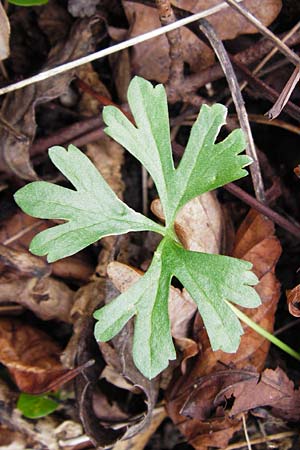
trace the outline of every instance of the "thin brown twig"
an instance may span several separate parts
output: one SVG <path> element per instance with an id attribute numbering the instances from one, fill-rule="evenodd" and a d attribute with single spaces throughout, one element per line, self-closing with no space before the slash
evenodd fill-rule
<path id="1" fill-rule="evenodd" d="M 224 76 L 222 69 L 218 63 L 210 67 L 194 74 L 185 77 L 185 82 L 183 88 L 186 93 L 191 93 L 202 87 L 209 82 L 216 81 Z M 274 49 L 273 42 L 264 38 L 250 47 L 234 55 L 235 60 L 247 66 L 256 62 L 266 55 L 270 50 Z M 298 31 L 286 41 L 287 45 L 292 46 L 297 45 L 300 40 L 300 32 Z M 280 34 L 278 38 L 283 39 L 286 34 Z"/>
<path id="2" fill-rule="evenodd" d="M 265 195 L 263 182 L 256 150 L 244 102 L 236 76 L 231 63 L 230 59 L 222 42 L 217 36 L 213 28 L 206 20 L 202 19 L 200 22 L 200 28 L 208 39 L 214 50 L 219 60 L 227 80 L 230 89 L 237 113 L 241 127 L 246 135 L 247 142 L 246 153 L 252 158 L 253 162 L 250 167 L 250 171 L 253 183 L 256 198 L 263 203 L 265 202 Z"/>
<path id="3" fill-rule="evenodd" d="M 250 206 L 270 219 L 279 226 L 295 236 L 300 240 L 300 225 L 296 225 L 291 222 L 287 219 L 267 206 L 257 200 L 249 194 L 239 187 L 233 183 L 229 183 L 223 187 L 229 192 Z"/>
<path id="4" fill-rule="evenodd" d="M 243 428 L 246 441 L 248 450 L 252 450 L 252 448 L 248 433 L 246 421 L 245 415 L 243 412 L 242 415 Z"/>
<path id="5" fill-rule="evenodd" d="M 229 56 L 235 66 L 240 70 L 245 77 L 249 83 L 249 85 L 259 91 L 260 95 L 266 99 L 272 102 L 276 102 L 280 94 L 273 88 L 272 88 L 263 81 L 252 75 L 251 71 L 242 63 L 233 56 Z M 285 112 L 293 118 L 299 122 L 300 122 L 300 108 L 292 102 L 288 101 L 285 108 Z"/>
<path id="6" fill-rule="evenodd" d="M 270 442 L 271 441 L 277 441 L 282 440 L 288 437 L 291 437 L 299 435 L 299 432 L 295 431 L 285 431 L 287 432 L 278 433 L 258 438 L 253 439 L 249 442 L 253 445 Z M 247 441 L 242 441 L 244 442 L 240 442 L 232 444 L 231 444 L 224 449 L 225 450 L 236 450 L 247 446 Z"/>
<path id="7" fill-rule="evenodd" d="M 274 45 L 295 65 L 298 66 L 300 63 L 300 59 L 298 55 L 293 51 L 281 40 L 271 31 L 258 20 L 248 9 L 236 2 L 236 0 L 225 0 L 230 6 L 238 12 L 257 28 L 261 33 L 269 39 L 273 41 Z"/>
<path id="8" fill-rule="evenodd" d="M 35 156 L 45 152 L 49 148 L 55 145 L 60 145 L 68 143 L 78 138 L 96 130 L 100 130 L 103 124 L 102 118 L 100 117 L 94 117 L 76 122 L 76 123 L 69 126 L 61 129 L 49 136 L 42 138 L 37 139 L 30 148 L 30 152 L 31 156 Z"/>
<path id="9" fill-rule="evenodd" d="M 183 75 L 184 65 L 182 48 L 181 29 L 177 29 L 166 33 L 166 35 L 169 45 L 169 54 L 170 60 L 169 75 L 167 84 L 169 89 L 169 94 L 171 97 L 174 90 L 177 93 L 179 87 L 182 85 L 184 77 Z M 176 22 L 176 17 L 174 13 L 171 5 L 170 0 L 156 0 L 156 4 L 162 26 L 172 23 Z"/>
<path id="10" fill-rule="evenodd" d="M 271 120 L 279 116 L 279 115 L 289 100 L 289 99 L 293 92 L 300 78 L 300 64 L 299 66 L 295 68 L 292 74 L 283 88 L 281 93 L 273 106 L 265 115 Z"/>
<path id="11" fill-rule="evenodd" d="M 277 47 L 273 47 L 273 48 L 257 65 L 252 71 L 252 74 L 255 75 L 259 73 L 260 71 L 274 55 L 278 52 L 278 48 Z M 285 43 L 299 30 L 300 26 L 300 21 L 282 38 L 282 42 Z M 245 81 L 240 85 L 241 92 L 242 91 L 243 91 L 249 82 Z M 229 99 L 229 100 L 226 105 L 227 106 L 231 105 L 232 99 Z"/>

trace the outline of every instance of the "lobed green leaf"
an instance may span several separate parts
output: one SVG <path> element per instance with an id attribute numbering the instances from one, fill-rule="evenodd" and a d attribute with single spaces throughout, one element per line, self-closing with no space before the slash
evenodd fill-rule
<path id="1" fill-rule="evenodd" d="M 128 91 L 128 100 L 136 125 L 135 127 L 117 107 L 109 106 L 104 108 L 103 118 L 108 127 L 104 131 L 123 146 L 142 163 L 152 177 L 157 188 L 164 212 L 167 227 L 171 226 L 179 209 L 192 198 L 247 175 L 247 171 L 242 168 L 253 162 L 247 155 L 238 155 L 245 149 L 246 145 L 242 130 L 235 130 L 223 142 L 215 143 L 221 127 L 225 123 L 227 108 L 219 103 L 212 106 L 203 105 L 196 121 L 193 126 L 187 146 L 178 168 L 175 170 L 171 150 L 167 100 L 164 88 L 160 85 L 153 87 L 151 83 L 136 76 L 131 82 Z"/>
<path id="2" fill-rule="evenodd" d="M 31 252 L 37 255 L 48 255 L 47 261 L 51 262 L 73 254 L 93 243 L 105 236 L 125 233 L 132 231 L 152 230 L 163 234 L 163 228 L 154 222 L 130 208 L 118 198 L 92 163 L 81 151 L 71 144 L 66 151 L 63 147 L 52 147 L 49 151 L 49 156 L 55 165 L 77 189 L 73 190 L 42 181 L 31 183 L 20 189 L 14 196 L 16 202 L 24 212 L 34 217 L 46 219 L 61 219 L 67 222 L 41 232 L 32 241 L 30 247 Z"/>
<path id="3" fill-rule="evenodd" d="M 197 305 L 207 330 L 213 350 L 222 350 L 228 352 L 235 352 L 238 348 L 243 330 L 238 319 L 226 302 L 228 300 L 246 307 L 256 307 L 260 305 L 260 298 L 252 286 L 258 282 L 256 277 L 250 270 L 252 265 L 247 262 L 224 256 L 188 251 L 166 236 L 161 242 L 154 256 L 151 266 L 142 278 L 108 305 L 95 312 L 94 316 L 98 321 L 95 328 L 95 336 L 98 341 L 107 341 L 118 333 L 131 317 L 136 316 L 135 325 L 133 353 L 135 364 L 144 375 L 151 379 L 167 367 L 168 361 L 175 358 L 175 351 L 172 342 L 167 308 L 169 292 L 172 277 L 176 276 L 193 298 Z"/>
<path id="4" fill-rule="evenodd" d="M 133 316 L 135 323 L 133 353 L 135 364 L 146 377 L 152 378 L 162 371 L 176 355 L 171 336 L 168 309 L 168 299 L 171 280 L 175 276 L 188 291 L 196 303 L 208 333 L 213 349 L 233 352 L 237 350 L 243 330 L 237 317 L 227 301 L 246 307 L 257 307 L 261 302 L 252 286 L 258 282 L 256 276 L 250 272 L 252 264 L 224 256 L 207 254 L 185 250 L 179 243 L 173 227 L 176 214 L 183 205 L 196 196 L 247 175 L 243 168 L 252 162 L 246 155 L 240 155 L 246 145 L 241 130 L 236 130 L 221 142 L 216 143 L 220 129 L 225 122 L 227 110 L 225 106 L 217 104 L 212 106 L 203 105 L 191 132 L 187 146 L 178 168 L 174 167 L 171 148 L 167 100 L 164 88 L 160 85 L 153 87 L 148 81 L 135 77 L 129 85 L 128 99 L 136 125 L 132 124 L 117 108 L 107 106 L 104 110 L 104 120 L 107 125 L 106 132 L 123 146 L 143 164 L 153 178 L 160 197 L 166 220 L 165 228 L 131 209 L 118 198 L 88 158 L 75 147 L 70 144 L 68 151 L 61 147 L 54 147 L 49 150 L 50 159 L 72 184 L 75 190 L 40 181 L 25 186 L 15 194 L 15 200 L 25 212 L 35 217 L 50 219 L 61 219 L 65 222 L 39 233 L 32 242 L 29 250 L 38 255 L 47 255 L 50 262 L 73 254 L 105 236 L 143 230 L 155 231 L 165 236 L 156 251 L 149 269 L 141 279 L 109 304 L 94 313 L 96 320 L 95 336 L 98 341 L 111 340 Z"/>

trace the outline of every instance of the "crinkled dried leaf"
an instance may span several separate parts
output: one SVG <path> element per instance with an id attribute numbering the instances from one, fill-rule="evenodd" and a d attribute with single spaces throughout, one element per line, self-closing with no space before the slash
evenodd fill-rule
<path id="1" fill-rule="evenodd" d="M 59 360 L 61 349 L 58 344 L 51 339 L 47 334 L 40 330 L 23 323 L 19 320 L 15 319 L 0 319 L 0 360 L 2 364 L 6 366 L 20 390 L 29 393 L 40 393 L 46 389 L 49 383 L 66 373 Z"/>
<path id="2" fill-rule="evenodd" d="M 4 275 L 0 280 L 1 284 L 0 295 L 0 304 L 13 303 L 19 304 L 32 311 L 35 315 L 43 320 L 56 320 L 63 321 L 67 323 L 72 323 L 71 310 L 74 299 L 74 292 L 64 283 L 50 277 L 42 278 L 29 278 L 20 277 L 17 279 L 12 279 Z"/>
<path id="3" fill-rule="evenodd" d="M 296 317 L 300 317 L 300 285 L 296 285 L 292 290 L 288 291 L 287 292 L 287 300 L 289 311 L 292 315 Z"/>

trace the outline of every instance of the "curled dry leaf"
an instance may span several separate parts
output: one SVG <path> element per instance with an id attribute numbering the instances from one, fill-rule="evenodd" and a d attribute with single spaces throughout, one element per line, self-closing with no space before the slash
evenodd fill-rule
<path id="1" fill-rule="evenodd" d="M 166 417 L 166 413 L 165 408 L 159 407 L 154 409 L 152 417 L 150 422 L 148 426 L 141 432 L 137 435 L 131 438 L 132 439 L 121 440 L 116 443 L 112 449 L 113 450 L 143 450 L 146 446 L 150 439 L 162 422 Z"/>
<path id="2" fill-rule="evenodd" d="M 59 360 L 61 349 L 58 344 L 42 331 L 25 324 L 19 320 L 13 319 L 0 319 L 0 360 L 2 364 L 6 366 L 19 389 L 24 392 L 31 393 L 39 393 L 47 390 L 48 385 L 66 372 Z"/>
<path id="3" fill-rule="evenodd" d="M 287 301 L 290 314 L 291 314 L 296 317 L 300 317 L 300 285 L 296 285 L 292 290 L 288 291 L 287 292 Z"/>
<path id="4" fill-rule="evenodd" d="M 228 354 L 220 351 L 212 352 L 207 336 L 199 315 L 194 326 L 195 339 L 200 343 L 202 349 L 201 354 L 197 356 L 191 369 L 186 375 L 176 380 L 176 384 L 172 384 L 168 394 L 167 409 L 172 419 L 189 441 L 196 449 L 203 450 L 211 446 L 221 448 L 226 446 L 233 433 L 242 426 L 241 419 L 237 411 L 237 415 L 229 415 L 222 402 L 218 406 L 214 402 L 226 382 L 228 372 L 223 368 L 234 366 L 238 371 L 250 365 L 259 371 L 263 368 L 270 343 L 248 327 L 244 327 L 245 332 L 241 339 L 240 347 L 235 354 Z M 273 329 L 275 312 L 280 293 L 280 288 L 274 272 L 277 261 L 281 253 L 281 247 L 278 240 L 274 235 L 274 225 L 270 220 L 254 211 L 250 211 L 237 233 L 233 256 L 247 260 L 253 263 L 253 269 L 260 280 L 257 289 L 263 304 L 255 310 L 245 310 L 248 316 L 271 333 Z"/>
<path id="5" fill-rule="evenodd" d="M 4 275 L 0 280 L 1 284 L 0 295 L 0 304 L 15 303 L 21 305 L 30 310 L 38 317 L 43 320 L 54 320 L 63 321 L 67 323 L 71 323 L 70 312 L 73 304 L 74 296 L 74 292 L 64 283 L 50 277 L 41 279 L 37 278 L 24 278 L 12 279 Z"/>
<path id="6" fill-rule="evenodd" d="M 234 416 L 239 413 L 263 406 L 272 406 L 272 412 L 275 416 L 280 417 L 288 421 L 299 421 L 300 417 L 300 393 L 299 389 L 295 390 L 294 384 L 280 367 L 275 370 L 267 369 L 260 375 L 256 372 L 246 380 L 245 379 L 241 382 L 231 383 L 227 384 L 227 389 L 223 391 L 222 395 L 226 398 L 234 397 L 234 403 L 230 411 L 230 415 Z"/>
<path id="7" fill-rule="evenodd" d="M 47 102 L 62 95 L 66 90 L 74 75 L 74 71 L 70 70 L 61 75 L 45 80 L 9 94 L 5 98 L 0 112 L 2 119 L 2 128 L 4 125 L 4 130 L 1 135 L 0 140 L 0 170 L 9 174 L 13 173 L 22 179 L 29 180 L 38 179 L 30 161 L 29 150 L 35 135 L 36 128 L 35 115 L 35 105 Z M 41 70 L 57 66 L 67 61 L 73 60 L 87 54 L 91 50 L 92 42 L 92 37 L 91 26 L 97 19 L 77 21 L 71 30 L 67 40 L 56 45 L 50 52 L 47 63 Z"/>
<path id="8" fill-rule="evenodd" d="M 0 267 L 3 266 L 14 271 L 19 272 L 21 276 L 42 278 L 51 274 L 51 268 L 48 263 L 44 260 L 33 255 L 28 252 L 17 250 L 4 245 L 0 244 Z"/>
<path id="9" fill-rule="evenodd" d="M 1 2 L 0 3 L 0 61 L 5 59 L 8 58 L 10 50 L 9 49 L 10 26 L 9 21 L 4 8 Z"/>

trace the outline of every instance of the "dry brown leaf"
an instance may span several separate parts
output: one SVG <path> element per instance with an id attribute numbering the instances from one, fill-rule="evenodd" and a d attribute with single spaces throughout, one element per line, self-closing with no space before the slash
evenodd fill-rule
<path id="1" fill-rule="evenodd" d="M 0 61 L 5 59 L 8 58 L 10 51 L 9 47 L 10 27 L 9 21 L 4 8 L 1 2 L 0 3 Z"/>
<path id="2" fill-rule="evenodd" d="M 12 279 L 10 275 L 5 274 L 0 280 L 1 285 L 0 294 L 0 304 L 15 303 L 19 304 L 32 311 L 35 315 L 43 320 L 54 320 L 63 321 L 67 323 L 73 323 L 70 314 L 74 298 L 74 293 L 67 285 L 62 282 L 49 277 L 41 278 L 27 278 L 21 277 Z"/>
<path id="3" fill-rule="evenodd" d="M 72 20 L 66 9 L 58 0 L 53 0 L 42 7 L 37 10 L 38 18 L 38 23 L 39 27 L 42 31 L 47 37 L 52 47 L 60 41 L 65 41 L 70 30 L 72 24 Z"/>
<path id="4" fill-rule="evenodd" d="M 233 39 L 242 34 L 247 34 L 258 33 L 257 28 L 253 25 L 240 14 L 229 7 L 213 15 L 209 16 L 209 21 L 216 31 L 221 40 Z M 282 7 L 282 0 L 264 0 L 262 3 L 261 0 L 243 0 L 243 6 L 249 10 L 260 22 L 266 26 L 270 25 L 277 17 Z M 204 10 L 208 8 L 208 4 L 207 0 L 172 0 L 173 5 L 194 13 Z M 209 0 L 209 7 L 212 7 L 220 3 L 220 0 Z"/>
<path id="5" fill-rule="evenodd" d="M 222 210 L 214 192 L 208 192 L 191 200 L 185 205 L 182 208 L 176 216 L 175 227 L 176 232 L 185 248 L 194 251 L 219 254 L 222 246 L 223 221 Z M 161 200 L 157 199 L 151 203 L 151 210 L 159 219 L 163 221 L 164 217 L 160 201 Z"/>
<path id="6" fill-rule="evenodd" d="M 144 43 L 138 45 L 133 48 L 131 61 L 132 65 L 132 70 L 135 74 L 164 83 L 168 80 L 170 63 L 168 42 L 166 36 L 160 36 Z M 214 54 L 210 47 L 200 40 L 186 27 L 181 28 L 183 60 L 190 65 L 191 72 L 197 72 L 206 68 L 214 63 Z M 223 40 L 228 39 L 232 39 L 241 34 L 257 33 L 257 29 L 238 13 L 228 8 L 209 17 L 209 20 L 214 27 L 219 37 Z M 157 10 L 155 8 L 132 2 L 123 1 L 124 8 L 128 21 L 130 25 L 129 32 L 126 37 L 130 38 L 154 29 L 161 26 Z M 282 5 L 282 0 L 268 0 L 263 3 L 259 0 L 245 0 L 244 5 L 266 26 L 273 22 L 279 13 Z M 208 4 L 207 0 L 173 0 L 173 5 L 185 10 L 192 12 L 199 12 L 208 8 Z M 209 7 L 219 4 L 219 0 L 210 0 Z M 117 35 L 116 31 L 112 29 L 112 34 Z M 120 34 L 123 36 L 123 29 Z"/>
<path id="7" fill-rule="evenodd" d="M 291 314 L 296 317 L 300 317 L 300 284 L 296 286 L 292 289 L 293 290 L 287 291 L 287 301 L 290 314 Z"/>
<path id="8" fill-rule="evenodd" d="M 197 388 L 192 393 L 185 403 L 182 410 L 182 414 L 196 418 L 200 420 L 207 420 L 211 415 L 211 411 L 207 409 L 207 404 L 206 400 L 207 393 L 213 391 L 214 401 L 211 406 L 215 409 L 223 405 L 230 399 L 234 399 L 231 406 L 227 408 L 227 413 L 229 417 L 236 417 L 239 413 L 247 412 L 255 408 L 261 407 L 272 406 L 272 414 L 290 421 L 298 421 L 300 417 L 300 391 L 295 389 L 294 384 L 287 376 L 282 369 L 278 368 L 275 370 L 267 369 L 261 374 L 252 369 L 230 369 L 216 372 L 213 377 L 204 377 L 199 380 Z"/>
<path id="9" fill-rule="evenodd" d="M 61 364 L 59 358 L 61 351 L 59 345 L 50 338 L 47 334 L 42 331 L 23 323 L 19 320 L 15 319 L 0 319 L 0 360 L 2 364 L 6 366 L 20 390 L 29 393 L 39 393 L 45 390 L 49 384 L 60 376 L 66 373 L 66 371 Z"/>
<path id="10" fill-rule="evenodd" d="M 29 180 L 37 179 L 37 175 L 34 170 L 30 161 L 29 150 L 35 135 L 36 128 L 35 117 L 35 108 L 37 104 L 43 103 L 60 96 L 65 92 L 74 75 L 74 71 L 70 70 L 63 74 L 40 82 L 8 94 L 5 98 L 0 113 L 4 121 L 8 124 L 1 134 L 0 141 L 0 170 L 10 174 L 13 173 L 22 179 Z M 63 62 L 73 60 L 89 53 L 92 43 L 91 25 L 98 19 L 91 19 L 89 20 L 84 20 L 75 23 L 66 42 L 61 42 L 54 47 L 50 52 L 46 66 L 41 70 L 59 65 Z"/>
<path id="11" fill-rule="evenodd" d="M 210 445 L 221 448 L 226 445 L 232 436 L 242 425 L 239 415 L 230 418 L 222 407 L 217 408 L 214 402 L 216 396 L 221 389 L 227 374 L 224 370 L 224 366 L 242 369 L 250 365 L 259 371 L 263 367 L 270 343 L 248 327 L 244 327 L 245 332 L 241 339 L 240 347 L 235 354 L 228 354 L 220 351 L 212 352 L 207 335 L 199 315 L 195 323 L 195 335 L 202 347 L 201 351 L 189 373 L 177 381 L 175 387 L 171 388 L 167 405 L 168 411 L 173 420 L 195 448 L 201 450 L 205 449 Z M 274 226 L 272 222 L 254 211 L 250 211 L 237 233 L 236 246 L 232 255 L 253 262 L 253 270 L 260 279 L 257 289 L 262 301 L 262 306 L 256 309 L 244 309 L 248 316 L 271 333 L 273 329 L 275 312 L 280 293 L 279 284 L 274 274 L 276 263 L 281 253 L 281 247 L 278 240 L 274 235 Z M 204 421 L 193 418 L 189 419 L 183 414 L 183 408 L 191 397 L 193 403 L 202 402 L 202 406 L 197 413 L 197 417 L 203 417 L 207 414 Z M 205 388 L 199 390 L 199 396 L 192 392 L 197 389 L 200 382 L 211 383 L 211 389 Z M 210 429 L 206 421 L 209 415 Z M 223 376 L 218 373 L 223 371 Z M 191 417 L 190 410 L 188 416 Z"/>
<path id="12" fill-rule="evenodd" d="M 168 80 L 170 63 L 169 56 L 169 46 L 166 36 L 160 36 L 144 43 L 133 46 L 131 62 L 133 74 L 134 73 L 143 77 L 164 83 Z M 131 2 L 123 1 L 124 8 L 130 27 L 127 35 L 127 39 L 131 38 L 157 28 L 161 26 L 158 13 L 156 9 L 148 6 Z M 183 57 L 184 61 L 188 63 L 192 71 L 195 72 L 214 63 L 214 55 L 212 50 L 195 36 L 191 31 L 186 28 L 181 28 Z"/>
<path id="13" fill-rule="evenodd" d="M 21 276 L 42 278 L 51 274 L 51 268 L 49 264 L 44 260 L 36 256 L 24 251 L 16 250 L 7 246 L 0 244 L 0 267 L 3 266 L 7 269 L 10 269 L 14 271 L 19 272 Z"/>
<path id="14" fill-rule="evenodd" d="M 83 251 L 77 254 L 51 264 L 47 264 L 45 258 L 37 257 L 30 254 L 28 250 L 32 238 L 38 233 L 54 225 L 49 221 L 36 219 L 25 214 L 19 210 L 14 215 L 7 219 L 2 221 L 0 231 L 0 243 L 9 247 L 10 251 L 17 251 L 20 256 L 18 258 L 23 260 L 22 265 L 16 261 L 18 269 L 23 275 L 27 275 L 31 262 L 33 266 L 32 276 L 44 276 L 46 271 L 51 269 L 51 273 L 57 277 L 79 282 L 87 282 L 92 274 L 94 269 L 87 251 Z M 35 264 L 40 270 L 39 274 L 34 268 Z M 28 266 L 26 269 L 24 266 L 25 262 Z"/>

